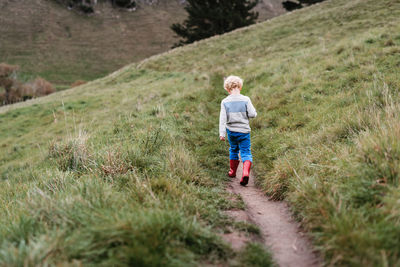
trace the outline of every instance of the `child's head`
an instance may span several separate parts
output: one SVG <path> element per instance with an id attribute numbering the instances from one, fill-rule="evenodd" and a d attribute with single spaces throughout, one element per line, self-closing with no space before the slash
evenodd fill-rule
<path id="1" fill-rule="evenodd" d="M 230 92 L 235 89 L 237 89 L 241 90 L 243 85 L 243 81 L 240 77 L 236 76 L 230 76 L 226 78 L 224 82 L 224 89 L 229 92 Z"/>

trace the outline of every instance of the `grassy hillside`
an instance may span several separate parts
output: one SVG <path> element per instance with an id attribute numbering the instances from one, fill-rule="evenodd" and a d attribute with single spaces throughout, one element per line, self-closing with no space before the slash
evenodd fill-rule
<path id="1" fill-rule="evenodd" d="M 253 150 L 259 185 L 274 199 L 286 199 L 305 228 L 311 232 L 315 244 L 324 256 L 327 264 L 366 266 L 397 266 L 400 261 L 399 231 L 400 227 L 399 185 L 400 131 L 399 113 L 400 63 L 400 3 L 395 0 L 371 1 L 332 0 L 251 27 L 175 50 L 126 67 L 104 78 L 76 88 L 24 103 L 0 108 L 0 202 L 0 262 L 6 265 L 49 263 L 138 264 L 157 265 L 234 264 L 256 264 L 260 257 L 239 258 L 216 234 L 226 231 L 232 222 L 220 212 L 242 204 L 223 193 L 228 154 L 227 145 L 218 140 L 218 121 L 219 103 L 225 94 L 222 88 L 222 78 L 231 73 L 242 76 L 245 81 L 244 93 L 252 98 L 259 115 L 252 123 Z M 253 227 L 234 224 L 235 228 L 247 231 L 256 231 Z"/>
<path id="2" fill-rule="evenodd" d="M 0 28 L 0 61 L 20 65 L 24 76 L 39 75 L 57 84 L 69 85 L 77 80 L 92 80 L 103 76 L 129 63 L 140 60 L 154 54 L 168 50 L 171 46 L 177 40 L 169 29 L 169 24 L 183 20 L 185 15 L 179 2 L 174 0 L 161 2 L 157 5 L 153 6 L 144 5 L 135 12 L 130 12 L 113 9 L 107 4 L 100 4 L 98 9 L 99 13 L 89 16 L 79 14 L 49 0 L 37 0 L 7 1 L 0 4 L 0 23 L 5 26 Z"/>
<path id="3" fill-rule="evenodd" d="M 0 62 L 20 65 L 22 71 L 21 75 L 24 80 L 38 75 L 58 85 L 59 88 L 67 87 L 77 80 L 93 80 L 116 70 L 129 63 L 136 62 L 155 54 L 169 50 L 178 39 L 169 27 L 174 23 L 182 21 L 187 17 L 180 0 L 160 0 L 151 5 L 141 3 L 135 12 L 129 12 L 111 8 L 110 4 L 100 2 L 96 7 L 96 13 L 88 16 L 77 13 L 55 3 L 51 0 L 25 0 L 17 1 L 3 0 L 0 4 Z M 283 13 L 280 0 L 263 0 L 256 8 L 260 15 L 260 21 Z"/>

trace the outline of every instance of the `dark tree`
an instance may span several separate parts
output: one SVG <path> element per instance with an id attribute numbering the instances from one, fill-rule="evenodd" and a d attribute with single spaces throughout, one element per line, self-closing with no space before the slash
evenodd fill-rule
<path id="1" fill-rule="evenodd" d="M 292 10 L 303 8 L 303 7 L 311 5 L 317 3 L 325 1 L 323 0 L 301 0 L 293 1 L 287 0 L 289 1 L 284 1 L 282 4 L 285 9 L 289 11 L 294 11 Z"/>
<path id="2" fill-rule="evenodd" d="M 115 6 L 121 7 L 124 8 L 134 8 L 136 7 L 136 3 L 135 0 L 112 0 L 112 4 Z"/>
<path id="3" fill-rule="evenodd" d="M 293 10 L 302 8 L 302 5 L 299 3 L 294 2 L 290 1 L 284 1 L 286 2 L 282 2 L 283 7 L 288 11 L 293 11 Z"/>
<path id="4" fill-rule="evenodd" d="M 187 5 L 185 8 L 188 14 L 188 18 L 181 24 L 172 24 L 171 29 L 183 39 L 174 46 L 178 46 L 189 43 L 216 35 L 231 31 L 237 28 L 247 26 L 254 23 L 258 16 L 258 12 L 250 12 L 257 4 L 259 0 L 187 0 Z"/>

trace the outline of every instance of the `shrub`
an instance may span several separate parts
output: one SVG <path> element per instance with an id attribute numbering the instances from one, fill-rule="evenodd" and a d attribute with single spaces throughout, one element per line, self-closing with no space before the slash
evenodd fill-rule
<path id="1" fill-rule="evenodd" d="M 0 106 L 3 105 L 5 105 L 6 99 L 5 92 L 0 92 Z"/>
<path id="2" fill-rule="evenodd" d="M 9 104 L 18 102 L 24 100 L 26 100 L 24 96 L 29 95 L 29 88 L 25 85 L 15 80 L 13 80 L 13 82 L 11 86 L 6 90 L 5 95 L 6 104 Z"/>
<path id="3" fill-rule="evenodd" d="M 19 67 L 14 65 L 10 65 L 5 63 L 0 63 L 0 87 L 3 87 L 5 91 L 4 91 L 0 97 L 2 103 L 8 104 L 9 100 L 9 96 L 15 81 L 14 77 L 12 76 L 15 76 L 15 72 L 17 71 Z"/>
<path id="4" fill-rule="evenodd" d="M 85 84 L 88 82 L 81 80 L 76 80 L 75 82 L 71 84 L 71 87 L 77 87 L 81 85 Z"/>
<path id="5" fill-rule="evenodd" d="M 36 97 L 47 95 L 55 92 L 55 90 L 51 83 L 40 77 L 36 78 L 32 83 L 28 83 L 24 84 L 20 82 L 16 79 L 16 73 L 19 68 L 18 66 L 11 65 L 4 63 L 0 63 L 0 87 L 4 87 L 4 92 L 0 92 L 0 105 L 5 105 L 27 100 Z"/>
<path id="6" fill-rule="evenodd" d="M 15 65 L 11 65 L 6 63 L 0 63 L 0 79 L 4 77 L 8 77 L 12 75 L 14 73 L 19 69 L 19 66 Z"/>
<path id="7" fill-rule="evenodd" d="M 55 92 L 55 90 L 52 84 L 44 79 L 39 77 L 35 79 L 35 80 L 31 85 L 32 88 L 31 89 L 34 96 L 42 96 L 50 94 L 54 92 Z"/>

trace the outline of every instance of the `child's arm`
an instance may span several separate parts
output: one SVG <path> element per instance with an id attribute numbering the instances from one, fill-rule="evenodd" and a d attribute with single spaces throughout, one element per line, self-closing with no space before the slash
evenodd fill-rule
<path id="1" fill-rule="evenodd" d="M 254 107 L 250 99 L 249 100 L 249 101 L 247 105 L 247 114 L 249 118 L 255 118 L 257 115 L 256 109 Z"/>
<path id="2" fill-rule="evenodd" d="M 226 125 L 227 117 L 225 107 L 222 101 L 221 104 L 220 116 L 219 123 L 219 132 L 220 138 L 223 142 L 225 140 L 226 130 Z"/>

